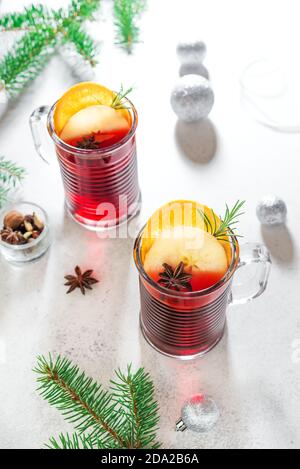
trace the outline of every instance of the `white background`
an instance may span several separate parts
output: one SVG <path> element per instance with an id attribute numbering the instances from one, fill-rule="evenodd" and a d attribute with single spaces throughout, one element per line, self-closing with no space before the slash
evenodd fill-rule
<path id="1" fill-rule="evenodd" d="M 164 447 L 183 448 L 255 448 L 300 448 L 300 366 L 298 349 L 300 336 L 299 297 L 299 240 L 300 224 L 299 209 L 300 135 L 275 132 L 257 123 L 241 104 L 239 80 L 244 67 L 254 58 L 265 57 L 274 59 L 295 78 L 299 72 L 300 14 L 297 1 L 219 0 L 149 0 L 149 8 L 142 21 L 142 40 L 131 57 L 112 46 L 113 32 L 109 1 L 104 1 L 102 19 L 88 29 L 103 42 L 95 79 L 112 88 L 118 88 L 120 83 L 136 85 L 132 98 L 139 112 L 138 149 L 140 182 L 143 196 L 143 208 L 138 223 L 142 224 L 157 207 L 170 200 L 179 198 L 196 199 L 222 212 L 225 202 L 232 204 L 238 199 L 247 199 L 247 213 L 239 225 L 246 241 L 264 242 L 272 252 L 273 266 L 268 289 L 262 297 L 247 306 L 230 308 L 226 335 L 220 344 L 204 358 L 191 363 L 184 363 L 161 356 L 147 345 L 141 336 L 138 323 L 139 303 L 137 274 L 132 259 L 133 240 L 102 240 L 73 223 L 64 213 L 62 184 L 55 158 L 51 167 L 47 167 L 35 154 L 28 125 L 28 117 L 34 108 L 43 104 L 51 104 L 76 80 L 60 57 L 54 58 L 44 72 L 0 122 L 0 153 L 24 165 L 29 171 L 20 197 L 41 204 L 50 214 L 54 240 L 50 251 L 40 262 L 21 268 L 15 268 L 0 260 L 0 448 L 39 448 L 53 434 L 72 429 L 59 414 L 38 396 L 33 369 L 37 354 L 53 353 L 67 355 L 89 374 L 107 385 L 115 368 L 131 362 L 136 366 L 143 365 L 153 376 L 161 409 L 160 437 Z M 171 89 L 178 76 L 179 64 L 176 57 L 176 43 L 189 31 L 204 39 L 209 49 L 205 63 L 209 70 L 216 99 L 209 120 L 192 131 L 177 124 L 169 103 Z M 174 426 L 184 400 L 200 390 L 210 394 L 220 406 L 221 419 L 213 431 L 207 434 L 175 433 Z M 288 222 L 285 228 L 262 231 L 255 214 L 256 202 L 267 192 L 281 194 L 288 206 Z M 62 278 L 77 265 L 94 269 L 101 283 L 84 298 L 78 292 L 66 297 Z M 9 11 L 15 3 L 19 8 L 23 2 L 3 0 L 0 12 Z M 296 95 L 290 110 L 292 115 L 300 107 Z M 52 0 L 45 3 L 57 8 L 64 2 Z"/>

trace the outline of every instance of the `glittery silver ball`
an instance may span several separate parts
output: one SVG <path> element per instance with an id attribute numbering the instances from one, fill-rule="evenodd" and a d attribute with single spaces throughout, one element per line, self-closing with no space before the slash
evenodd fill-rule
<path id="1" fill-rule="evenodd" d="M 277 225 L 284 224 L 286 220 L 287 212 L 287 207 L 284 201 L 280 198 L 276 196 L 272 195 L 265 196 L 258 204 L 256 211 L 259 221 L 264 225 Z"/>
<path id="2" fill-rule="evenodd" d="M 206 46 L 204 42 L 200 40 L 190 40 L 186 41 L 182 41 L 178 43 L 177 48 L 177 54 L 179 59 L 181 63 L 194 63 L 201 62 L 204 60 L 206 53 Z"/>
<path id="3" fill-rule="evenodd" d="M 206 78 L 198 75 L 187 75 L 180 78 L 178 82 L 175 86 L 171 94 L 171 104 L 174 111 L 180 120 L 187 122 L 194 122 L 207 117 L 213 107 L 214 101 L 214 94 L 209 82 Z"/>
<path id="4" fill-rule="evenodd" d="M 209 79 L 209 74 L 207 68 L 201 63 L 190 63 L 186 64 L 182 64 L 179 70 L 179 74 L 181 77 L 183 76 L 192 74 L 197 75 L 203 76 L 204 78 Z"/>
<path id="5" fill-rule="evenodd" d="M 188 429 L 195 432 L 206 432 L 210 430 L 214 427 L 218 420 L 220 416 L 219 410 L 216 404 L 210 397 L 201 394 L 199 395 L 193 396 L 190 400 L 186 402 L 182 409 L 181 417 L 183 422 Z"/>

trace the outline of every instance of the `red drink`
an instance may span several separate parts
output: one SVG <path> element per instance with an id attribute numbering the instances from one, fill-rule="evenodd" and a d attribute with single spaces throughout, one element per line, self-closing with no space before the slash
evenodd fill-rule
<path id="1" fill-rule="evenodd" d="M 61 141 L 56 134 L 52 134 L 55 144 L 65 190 L 66 205 L 73 218 L 80 223 L 91 228 L 96 228 L 116 225 L 136 214 L 139 208 L 140 196 L 137 168 L 136 141 L 135 135 L 137 124 L 137 114 L 133 105 L 129 111 L 132 117 L 132 123 L 129 133 L 117 132 L 104 136 L 95 134 L 95 143 L 101 140 L 99 148 L 91 149 L 78 148 L 78 142 L 83 140 L 77 138 L 68 142 Z M 84 139 L 88 140 L 91 136 L 87 135 Z"/>
<path id="2" fill-rule="evenodd" d="M 137 113 L 131 102 L 125 97 L 125 93 L 121 92 L 117 94 L 110 90 L 96 83 L 84 82 L 76 85 L 66 92 L 51 108 L 44 106 L 36 110 L 32 115 L 30 120 L 33 136 L 38 153 L 45 159 L 42 153 L 39 126 L 42 116 L 47 115 L 48 131 L 54 142 L 64 185 L 66 206 L 73 219 L 88 228 L 96 230 L 118 225 L 135 215 L 139 211 L 140 197 L 137 168 L 136 139 L 135 135 L 138 121 Z"/>
<path id="3" fill-rule="evenodd" d="M 226 216 L 227 224 L 217 217 L 212 209 L 191 201 L 175 201 L 165 205 L 155 212 L 137 237 L 134 248 L 134 258 L 139 273 L 141 304 L 140 317 L 141 329 L 147 341 L 161 353 L 183 359 L 190 359 L 208 352 L 219 342 L 223 335 L 226 321 L 226 311 L 229 304 L 245 303 L 260 295 L 266 288 L 270 266 L 270 257 L 265 247 L 257 244 L 245 246 L 243 257 L 240 264 L 240 249 L 237 239 L 227 220 L 233 219 L 235 225 L 238 211 L 242 204 L 238 202 L 231 211 L 226 207 Z M 256 265 L 257 274 L 249 283 L 250 288 L 246 288 L 243 284 L 238 288 L 232 288 L 233 276 L 240 265 L 248 266 L 253 263 Z"/>
<path id="4" fill-rule="evenodd" d="M 140 276 L 141 314 L 140 319 L 142 332 L 149 343 L 159 351 L 167 355 L 187 359 L 206 353 L 216 345 L 223 336 L 226 319 L 226 312 L 230 297 L 232 276 L 238 264 L 239 255 L 238 246 L 232 243 L 232 257 L 231 264 L 225 276 L 221 280 L 219 274 L 194 275 L 191 280 L 192 291 L 179 291 L 168 289 L 158 283 L 159 277 L 148 276 L 144 269 L 143 263 L 141 259 L 141 233 L 136 242 L 134 252 L 135 260 Z"/>

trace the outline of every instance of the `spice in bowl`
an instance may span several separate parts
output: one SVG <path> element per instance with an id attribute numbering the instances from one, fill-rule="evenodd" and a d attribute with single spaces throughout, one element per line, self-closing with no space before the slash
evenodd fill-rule
<path id="1" fill-rule="evenodd" d="M 41 207 L 36 204 L 29 202 L 21 202 L 11 206 L 11 208 L 0 212 L 0 250 L 3 257 L 9 262 L 16 264 L 21 264 L 33 261 L 38 259 L 44 255 L 48 249 L 51 243 L 50 228 L 47 214 Z"/>
<path id="2" fill-rule="evenodd" d="M 3 228 L 0 233 L 1 240 L 9 244 L 14 245 L 22 245 L 31 242 L 36 239 L 40 236 L 44 229 L 44 225 L 35 212 L 29 214 L 23 215 L 20 211 L 12 210 L 4 216 L 3 224 Z"/>

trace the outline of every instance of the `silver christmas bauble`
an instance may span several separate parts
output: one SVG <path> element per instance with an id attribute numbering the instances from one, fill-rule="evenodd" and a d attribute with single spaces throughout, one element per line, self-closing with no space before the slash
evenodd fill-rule
<path id="1" fill-rule="evenodd" d="M 209 82 L 206 78 L 198 75 L 187 75 L 180 78 L 171 93 L 171 105 L 178 118 L 186 122 L 194 122 L 207 117 L 213 107 L 214 101 L 214 94 Z"/>
<path id="2" fill-rule="evenodd" d="M 177 422 L 176 427 L 176 431 L 183 431 L 187 429 L 196 432 L 203 433 L 211 430 L 215 425 L 220 417 L 220 413 L 218 408 L 214 400 L 207 396 L 202 394 L 194 396 L 188 401 L 184 404 L 181 414 L 181 419 Z"/>
<path id="3" fill-rule="evenodd" d="M 274 195 L 266 195 L 258 204 L 256 210 L 257 216 L 260 222 L 264 225 L 277 225 L 284 224 L 286 220 L 287 212 L 287 207 L 284 201 L 280 198 Z"/>
<path id="4" fill-rule="evenodd" d="M 204 60 L 206 53 L 206 46 L 204 42 L 200 40 L 186 40 L 178 43 L 177 48 L 177 54 L 179 59 L 182 64 L 187 63 L 194 63 L 201 62 Z"/>
<path id="5" fill-rule="evenodd" d="M 181 77 L 183 76 L 192 74 L 197 75 L 203 76 L 204 78 L 209 79 L 209 74 L 207 68 L 201 63 L 190 63 L 186 64 L 182 64 L 179 70 L 179 74 Z"/>

